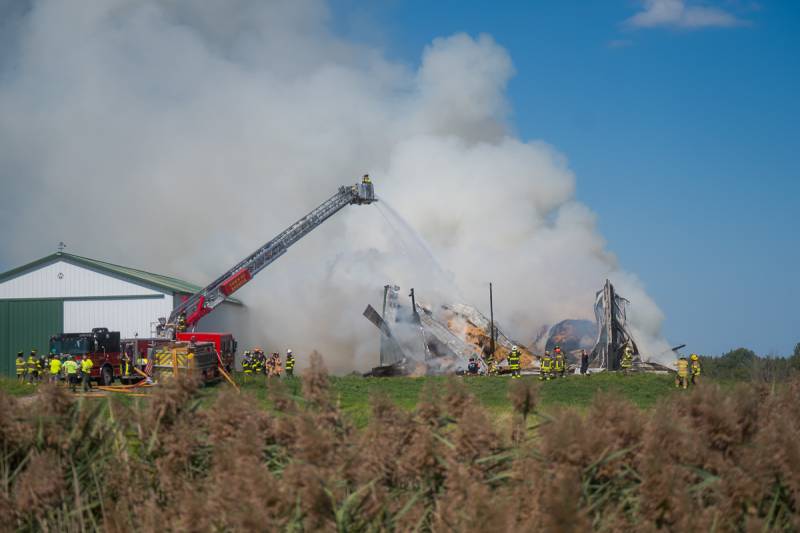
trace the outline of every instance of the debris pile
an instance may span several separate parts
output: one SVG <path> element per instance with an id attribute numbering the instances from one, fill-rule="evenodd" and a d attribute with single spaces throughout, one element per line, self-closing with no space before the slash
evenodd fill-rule
<path id="1" fill-rule="evenodd" d="M 491 321 L 473 307 L 463 304 L 448 304 L 435 309 L 425 303 L 417 302 L 413 290 L 409 293 L 411 305 L 400 304 L 399 287 L 395 285 L 385 285 L 384 290 L 383 312 L 379 313 L 371 306 L 367 306 L 364 316 L 382 332 L 381 343 L 380 366 L 373 368 L 368 375 L 381 376 L 438 374 L 465 372 L 470 358 L 477 358 L 484 367 L 491 354 Z M 536 357 L 526 348 L 508 338 L 495 324 L 495 361 L 499 363 L 501 369 L 513 345 L 520 347 L 522 367 L 530 369 L 536 366 Z"/>

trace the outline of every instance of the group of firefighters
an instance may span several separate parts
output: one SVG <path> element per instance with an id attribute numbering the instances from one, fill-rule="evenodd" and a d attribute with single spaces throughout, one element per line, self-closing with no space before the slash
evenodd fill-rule
<path id="1" fill-rule="evenodd" d="M 562 378 L 566 376 L 568 362 L 566 356 L 560 346 L 556 345 L 552 354 L 548 349 L 540 360 L 540 380 L 549 380 L 557 377 Z M 521 353 L 518 346 L 514 345 L 509 353 L 507 357 L 507 368 L 510 373 L 512 378 L 521 378 Z M 481 373 L 481 366 L 477 357 L 470 357 L 467 369 L 467 374 L 472 375 L 477 375 Z M 498 375 L 500 371 L 498 363 L 491 356 L 485 362 L 487 375 Z"/>
<path id="2" fill-rule="evenodd" d="M 566 376 L 568 368 L 568 362 L 565 354 L 559 345 L 555 345 L 552 355 L 548 349 L 540 359 L 539 380 L 548 381 L 555 378 L 562 378 Z M 688 360 L 685 356 L 681 356 L 675 364 L 677 369 L 676 380 L 676 387 L 687 388 L 689 384 L 696 385 L 699 381 L 701 366 L 698 354 L 692 354 Z M 500 374 L 497 362 L 490 356 L 485 361 L 485 372 L 482 371 L 480 357 L 470 357 L 466 374 L 471 375 L 478 375 L 484 373 L 490 375 Z M 507 369 L 512 378 L 521 378 L 521 355 L 517 346 L 513 346 L 507 357 Z M 619 364 L 622 375 L 627 375 L 633 370 L 634 352 L 630 344 L 625 344 L 622 349 Z M 581 350 L 580 373 L 584 375 L 588 373 L 588 355 L 585 350 Z"/>
<path id="3" fill-rule="evenodd" d="M 683 354 L 675 363 L 677 370 L 675 383 L 677 388 L 687 389 L 689 384 L 694 385 L 698 385 L 701 372 L 701 366 L 698 355 L 693 353 L 688 360 Z"/>
<path id="4" fill-rule="evenodd" d="M 18 352 L 16 359 L 16 375 L 19 382 L 40 383 L 46 380 L 51 383 L 58 383 L 64 380 L 74 393 L 79 381 L 83 383 L 83 390 L 88 392 L 91 388 L 91 372 L 94 365 L 90 357 L 85 357 L 78 359 L 73 355 L 68 355 L 51 353 L 48 357 L 38 354 L 34 348 L 26 359 L 23 352 Z"/>
<path id="5" fill-rule="evenodd" d="M 278 352 L 273 352 L 268 358 L 261 347 L 257 347 L 250 350 L 245 351 L 242 358 L 242 369 L 246 380 L 248 376 L 261 374 L 270 377 L 280 377 L 284 370 L 288 378 L 294 375 L 295 358 L 291 349 L 287 350 L 285 360 L 285 364 L 282 364 L 281 358 Z"/>

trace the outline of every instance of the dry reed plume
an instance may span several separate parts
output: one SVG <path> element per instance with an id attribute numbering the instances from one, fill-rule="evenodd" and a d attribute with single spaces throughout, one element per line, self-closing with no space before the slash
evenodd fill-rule
<path id="1" fill-rule="evenodd" d="M 751 531 L 800 529 L 800 381 L 774 391 L 746 385 L 727 393 L 709 384 L 663 402 L 651 411 L 641 411 L 620 398 L 599 395 L 587 414 L 565 409 L 545 417 L 536 413 L 538 385 L 525 379 L 512 386 L 509 400 L 517 413 L 508 432 L 498 431 L 489 414 L 455 381 L 442 391 L 427 390 L 414 413 L 404 411 L 382 396 L 374 397 L 371 421 L 363 431 L 354 429 L 335 404 L 320 357 L 315 355 L 311 371 L 303 377 L 304 399 L 293 398 L 280 386 L 272 388 L 274 413 L 258 408 L 244 396 L 223 390 L 211 406 L 200 409 L 193 382 L 181 381 L 162 388 L 142 406 L 128 407 L 116 401 L 74 401 L 60 389 L 44 386 L 31 406 L 0 394 L 0 527 L 6 530 L 211 531 L 248 530 L 345 531 L 387 530 L 478 531 L 692 530 Z"/>

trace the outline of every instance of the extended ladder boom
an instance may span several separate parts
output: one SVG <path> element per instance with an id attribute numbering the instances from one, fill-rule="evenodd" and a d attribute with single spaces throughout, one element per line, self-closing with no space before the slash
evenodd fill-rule
<path id="1" fill-rule="evenodd" d="M 244 285 L 258 273 L 287 251 L 290 246 L 312 231 L 333 215 L 348 205 L 353 204 L 361 205 L 373 203 L 376 199 L 371 181 L 366 176 L 362 183 L 350 186 L 341 186 L 336 194 L 286 229 L 270 241 L 245 258 L 203 289 L 179 304 L 171 313 L 168 322 L 173 325 L 178 324 L 181 315 L 185 315 L 185 328 L 193 328 L 201 318 L 209 313 L 227 297 Z"/>

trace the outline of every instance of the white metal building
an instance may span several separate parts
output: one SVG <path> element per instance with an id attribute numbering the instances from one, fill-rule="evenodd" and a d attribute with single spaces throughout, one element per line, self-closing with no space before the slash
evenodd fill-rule
<path id="1" fill-rule="evenodd" d="M 112 331 L 120 331 L 122 338 L 151 337 L 157 317 L 167 317 L 179 299 L 197 292 L 201 287 L 178 279 L 65 253 L 58 252 L 0 275 L 0 372 L 12 373 L 15 353 L 35 348 L 40 351 L 47 351 L 50 335 L 66 332 L 87 332 L 96 327 L 105 327 Z M 241 305 L 235 300 L 230 300 L 222 306 Z"/>

